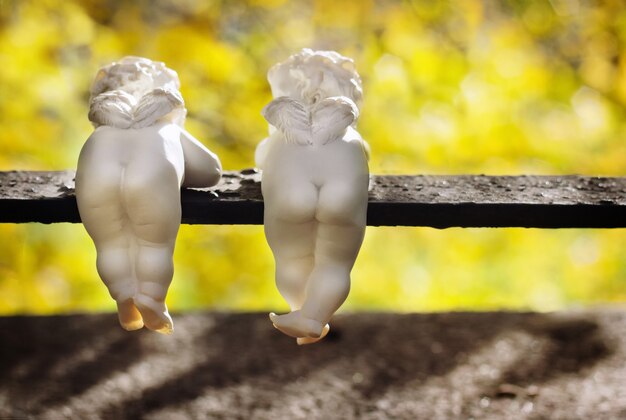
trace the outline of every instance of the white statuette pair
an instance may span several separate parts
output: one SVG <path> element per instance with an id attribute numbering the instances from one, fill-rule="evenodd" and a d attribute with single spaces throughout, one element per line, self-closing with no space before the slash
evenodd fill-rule
<path id="1" fill-rule="evenodd" d="M 352 60 L 333 52 L 305 49 L 271 68 L 268 75 L 274 98 L 262 111 L 270 126 L 270 135 L 258 145 L 255 155 L 257 166 L 262 169 L 262 189 L 265 205 L 265 233 L 276 260 L 276 284 L 292 311 L 284 315 L 269 314 L 274 326 L 302 344 L 316 342 L 327 334 L 331 317 L 346 299 L 350 286 L 350 275 L 365 232 L 368 188 L 368 147 L 355 128 L 362 94 L 360 78 Z M 118 305 L 120 322 L 127 330 L 146 327 L 159 332 L 170 332 L 173 325 L 164 301 L 173 273 L 172 254 L 180 220 L 180 186 L 209 187 L 218 183 L 221 170 L 218 158 L 183 129 L 185 110 L 176 73 L 159 63 L 137 57 L 128 57 L 102 69 L 94 81 L 89 117 L 97 128 L 83 148 L 79 160 L 76 181 L 76 194 L 81 217 L 97 248 L 99 273 Z"/>

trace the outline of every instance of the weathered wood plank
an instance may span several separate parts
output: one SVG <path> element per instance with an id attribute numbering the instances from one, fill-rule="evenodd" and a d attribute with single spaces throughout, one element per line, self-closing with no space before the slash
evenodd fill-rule
<path id="1" fill-rule="evenodd" d="M 546 176 L 495 176 L 473 175 L 448 176 L 402 175 L 372 176 L 368 214 L 368 226 L 429 226 L 438 228 L 459 227 L 616 228 L 626 227 L 626 177 Z M 74 171 L 41 172 L 12 171 L 0 173 L 0 223 L 38 222 L 43 223 L 80 222 L 74 195 Z M 182 222 L 189 224 L 261 224 L 263 215 L 263 204 L 260 186 L 260 174 L 251 168 L 240 172 L 226 172 L 218 186 L 210 189 L 184 189 L 182 195 L 183 214 Z"/>

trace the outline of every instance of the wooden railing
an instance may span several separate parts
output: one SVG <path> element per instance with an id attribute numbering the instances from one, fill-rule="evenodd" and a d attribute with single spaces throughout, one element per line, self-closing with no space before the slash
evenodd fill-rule
<path id="1" fill-rule="evenodd" d="M 440 176 L 410 175 L 373 175 L 371 179 L 370 196 L 368 208 L 368 226 L 428 226 L 437 228 L 462 227 L 599 228 L 626 228 L 626 177 L 550 176 L 496 176 L 474 175 Z M 80 222 L 74 194 L 74 171 L 39 172 L 31 171 L 0 172 L 0 223 L 38 222 L 43 223 Z M 263 220 L 263 202 L 260 185 L 260 175 L 254 168 L 236 172 L 226 172 L 218 185 L 210 189 L 184 189 L 181 198 L 183 210 L 182 222 L 188 224 L 261 224 Z"/>

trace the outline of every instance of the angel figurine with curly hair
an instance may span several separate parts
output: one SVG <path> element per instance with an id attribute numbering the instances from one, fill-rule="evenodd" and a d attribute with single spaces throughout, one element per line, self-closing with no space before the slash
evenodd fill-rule
<path id="1" fill-rule="evenodd" d="M 358 106 L 362 96 L 361 81 L 352 60 L 332 51 L 303 50 L 269 69 L 268 78 L 274 98 L 261 112 L 270 125 L 270 135 L 258 145 L 256 153 L 257 166 L 262 169 L 262 189 L 265 205 L 264 225 L 267 240 L 275 258 L 277 288 L 291 308 L 291 312 L 283 315 L 269 314 L 274 326 L 289 336 L 296 337 L 299 344 L 313 343 L 324 337 L 329 329 L 329 320 L 346 299 L 350 288 L 350 274 L 365 233 L 369 178 L 368 163 L 369 147 L 355 129 L 359 111 Z"/>
<path id="2" fill-rule="evenodd" d="M 215 185 L 221 177 L 221 165 L 219 159 L 183 128 L 186 113 L 177 74 L 162 63 L 139 57 L 126 57 L 100 69 L 91 88 L 89 119 L 96 128 L 81 150 L 76 176 L 76 197 L 81 219 L 97 250 L 97 270 L 117 304 L 119 320 L 124 329 L 133 330 L 144 327 L 162 333 L 171 333 L 173 324 L 165 303 L 166 294 L 173 276 L 173 251 L 181 219 L 180 186 L 207 187 Z"/>

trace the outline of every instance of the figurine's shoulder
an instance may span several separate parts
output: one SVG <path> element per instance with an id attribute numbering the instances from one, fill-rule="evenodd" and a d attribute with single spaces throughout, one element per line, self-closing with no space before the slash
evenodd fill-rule
<path id="1" fill-rule="evenodd" d="M 354 127 L 351 126 L 346 129 L 346 132 L 343 137 L 343 141 L 351 143 L 354 142 L 359 142 L 364 141 L 361 135 Z"/>
<path id="2" fill-rule="evenodd" d="M 363 153 L 369 162 L 371 151 L 369 144 L 363 138 L 357 130 L 353 127 L 348 127 L 344 136 L 342 139 L 348 146 Z"/>

